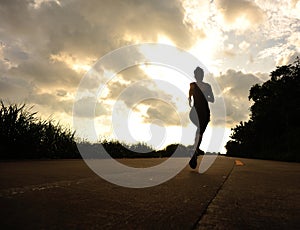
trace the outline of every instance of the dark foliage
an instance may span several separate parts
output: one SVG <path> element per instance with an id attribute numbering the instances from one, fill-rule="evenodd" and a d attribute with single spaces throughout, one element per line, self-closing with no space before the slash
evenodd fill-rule
<path id="1" fill-rule="evenodd" d="M 91 158 L 102 159 L 110 157 L 106 154 L 108 153 L 112 158 L 168 158 L 172 156 L 176 150 L 176 157 L 189 157 L 189 153 L 192 148 L 184 146 L 180 144 L 172 144 L 168 146 L 162 150 L 155 150 L 143 143 L 141 143 L 130 145 L 116 141 L 107 141 L 105 140 L 100 143 L 96 143 L 92 144 L 87 142 L 83 142 L 78 144 L 81 151 L 85 152 L 85 158 Z"/>
<path id="2" fill-rule="evenodd" d="M 1 101 L 0 114 L 0 158 L 4 159 L 27 158 L 69 158 L 80 157 L 74 139 L 74 133 L 70 129 L 64 128 L 58 124 L 56 124 L 51 120 L 42 120 L 36 117 L 36 113 L 31 111 L 25 104 L 20 105 L 12 104 L 6 106 L 3 101 Z"/>
<path id="3" fill-rule="evenodd" d="M 293 64 L 277 67 L 275 71 L 271 72 L 271 79 L 260 85 L 254 85 L 250 90 L 249 99 L 254 102 L 250 109 L 251 112 L 249 121 L 241 123 L 232 129 L 231 140 L 226 144 L 227 155 L 231 156 L 248 157 L 267 159 L 293 161 L 300 161 L 299 155 L 300 151 L 300 147 L 298 144 L 298 136 L 300 132 L 300 70 L 300 60 L 298 57 Z"/>

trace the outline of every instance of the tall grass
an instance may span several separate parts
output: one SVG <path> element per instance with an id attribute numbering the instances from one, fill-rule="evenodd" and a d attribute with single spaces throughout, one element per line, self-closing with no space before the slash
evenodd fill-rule
<path id="1" fill-rule="evenodd" d="M 21 105 L 13 104 L 5 105 L 3 101 L 0 101 L 0 156 L 2 159 L 9 158 L 11 159 L 16 158 L 69 158 L 78 157 L 79 155 L 74 138 L 74 132 L 67 128 L 65 128 L 52 120 L 43 120 L 37 117 L 37 112 L 31 112 L 32 108 L 22 104 Z"/>

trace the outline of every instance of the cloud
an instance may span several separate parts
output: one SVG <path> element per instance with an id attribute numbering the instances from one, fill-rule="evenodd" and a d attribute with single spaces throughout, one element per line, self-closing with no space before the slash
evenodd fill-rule
<path id="1" fill-rule="evenodd" d="M 36 94 L 30 98 L 29 103 L 46 108 L 49 108 L 47 109 L 56 113 L 64 113 L 67 115 L 72 116 L 73 114 L 73 101 L 72 99 L 64 98 L 60 95 L 51 94 L 47 93 L 39 93 L 41 94 Z M 95 101 L 93 97 L 86 96 L 76 101 L 77 105 L 76 116 L 86 118 L 96 117 L 103 116 L 108 114 L 108 112 L 105 106 L 100 102 L 95 102 Z M 95 114 L 92 112 L 94 108 L 95 106 Z M 93 105 L 92 109 L 89 105 Z"/>
<path id="2" fill-rule="evenodd" d="M 295 48 L 296 50 L 296 51 L 300 52 L 300 42 L 299 38 L 300 36 L 300 32 L 298 31 L 299 32 L 295 32 L 291 33 L 287 40 L 289 44 Z"/>
<path id="3" fill-rule="evenodd" d="M 145 83 L 141 82 L 147 80 L 147 83 L 153 82 L 151 81 L 149 82 L 150 78 L 139 68 L 137 66 L 129 68 L 124 70 L 117 74 L 104 85 L 108 89 L 108 94 L 101 99 L 108 100 L 123 100 L 128 107 L 132 107 L 135 102 L 136 104 L 136 98 L 145 95 L 145 97 L 149 97 L 149 96 L 153 97 L 156 95 L 154 91 L 149 89 L 149 85 Z"/>
<path id="4" fill-rule="evenodd" d="M 29 96 L 37 103 L 42 104 L 36 97 L 40 97 L 54 104 L 61 102 L 59 97 L 44 96 L 45 92 L 62 96 L 67 92 L 71 95 L 76 89 L 86 69 L 100 57 L 117 48 L 139 42 L 156 42 L 161 35 L 166 36 L 177 45 L 183 48 L 189 48 L 195 40 L 191 26 L 184 22 L 184 10 L 180 2 L 150 1 L 134 0 L 125 2 L 121 0 L 114 1 L 106 0 L 94 0 L 87 2 L 73 0 L 62 2 L 54 1 L 10 0 L 0 2 L 0 14 L 1 28 L 0 32 L 1 42 L 0 57 L 1 88 L 7 88 L 12 87 L 12 91 L 20 96 L 14 98 L 21 100 Z M 137 53 L 127 53 L 116 61 L 132 63 L 131 58 L 136 58 Z M 32 85 L 37 89 L 27 94 L 27 85 Z M 7 91 L 2 90 L 3 97 L 12 97 Z M 95 81 L 85 87 L 95 87 Z M 135 76 L 130 76 L 130 81 L 134 80 Z M 113 69 L 114 65 L 105 67 Z M 10 79 L 15 79 L 16 85 Z M 100 80 L 96 78 L 91 80 Z M 121 86 L 117 85 L 119 90 Z"/>
<path id="5" fill-rule="evenodd" d="M 245 24 L 247 24 L 252 27 L 260 24 L 264 21 L 265 17 L 263 10 L 253 1 L 241 0 L 216 0 L 216 5 L 224 20 L 225 24 L 226 25 L 230 28 L 243 30 L 246 29 L 247 25 Z M 240 19 L 240 24 L 239 22 Z"/>
<path id="6" fill-rule="evenodd" d="M 293 52 L 293 51 L 289 53 L 285 56 L 281 57 L 278 61 L 278 65 L 286 65 L 291 64 L 295 62 L 297 57 L 300 57 L 300 52 Z"/>
<path id="7" fill-rule="evenodd" d="M 182 112 L 178 112 L 178 107 L 175 101 L 178 100 L 182 100 L 187 103 L 186 95 L 181 99 L 175 97 L 182 97 L 175 92 L 173 93 L 167 91 L 172 89 L 161 90 L 157 84 L 161 83 L 151 79 L 141 68 L 133 67 L 125 70 L 118 74 L 109 82 L 106 85 L 108 92 L 100 99 L 105 103 L 112 100 L 119 103 L 123 101 L 122 105 L 124 105 L 128 108 L 141 116 L 144 123 L 151 123 L 155 120 L 161 120 L 163 124 L 169 126 L 187 125 L 189 119 L 183 119 L 182 124 L 180 124 L 180 117 L 188 117 L 188 114 L 182 114 Z"/>
<path id="8" fill-rule="evenodd" d="M 95 101 L 95 98 L 93 97 L 88 97 L 88 96 L 78 100 L 76 103 L 76 108 L 78 108 L 74 111 L 75 113 L 74 115 L 78 117 L 89 118 L 95 117 L 104 116 L 108 114 L 108 110 L 102 102 Z M 92 108 L 89 106 L 93 105 L 93 107 Z"/>
<path id="9" fill-rule="evenodd" d="M 8 101 L 12 103 L 17 103 L 27 101 L 30 96 L 35 89 L 33 85 L 22 79 L 18 78 L 16 78 L 0 77 L 0 98 Z"/>
<path id="10" fill-rule="evenodd" d="M 23 62 L 18 65 L 7 70 L 6 75 L 10 77 L 16 77 L 27 81 L 32 82 L 39 87 L 47 87 L 48 89 L 63 86 L 67 88 L 73 88 L 78 85 L 81 77 L 81 74 L 76 73 L 75 71 L 71 69 L 63 63 L 56 62 L 52 63 L 45 59 L 36 58 L 34 59 L 30 59 Z"/>
<path id="11" fill-rule="evenodd" d="M 236 54 L 234 50 L 234 45 L 232 44 L 227 44 L 224 48 L 224 52 L 223 50 L 224 55 L 228 57 L 232 57 L 236 56 Z"/>
<path id="12" fill-rule="evenodd" d="M 258 83 L 262 82 L 259 77 L 253 74 L 249 73 L 244 73 L 240 71 L 236 71 L 231 69 L 229 69 L 226 73 L 216 78 L 217 81 L 222 91 L 222 95 L 224 99 L 226 108 L 226 121 L 228 126 L 231 126 L 248 119 L 249 111 L 249 107 L 251 103 L 248 99 L 249 91 L 252 86 Z"/>
<path id="13" fill-rule="evenodd" d="M 164 98 L 170 100 L 172 99 L 172 96 L 163 91 L 157 87 L 156 82 L 147 75 L 142 69 L 136 66 L 124 70 L 116 75 L 105 85 L 108 90 L 108 94 L 101 99 L 106 100 L 122 100 L 127 106 L 129 108 L 133 107 L 140 100 L 148 99 L 153 98 Z"/>
<path id="14" fill-rule="evenodd" d="M 262 25 L 259 31 L 264 38 L 270 40 L 279 40 L 296 32 L 299 31 L 299 8 L 298 10 L 295 8 L 290 0 L 275 1 L 271 0 L 255 0 L 257 5 L 265 11 L 266 19 Z"/>
<path id="15" fill-rule="evenodd" d="M 243 51 L 247 51 L 250 46 L 250 44 L 248 42 L 244 41 L 243 41 L 239 43 L 238 47 Z"/>
<path id="16" fill-rule="evenodd" d="M 135 83 L 123 84 L 118 82 L 114 82 L 113 84 L 109 85 L 109 93 L 105 99 L 114 100 L 120 102 L 124 102 L 128 109 L 131 109 L 136 112 L 142 115 L 144 123 L 152 123 L 153 120 L 159 120 L 163 121 L 164 125 L 170 126 L 171 125 L 180 125 L 178 115 L 176 111 L 177 108 L 173 96 L 166 93 L 158 88 L 153 80 L 148 80 L 144 81 L 142 80 Z M 138 107 L 142 105 L 147 107 L 146 113 L 142 113 L 142 111 Z"/>
<path id="17" fill-rule="evenodd" d="M 44 107 L 53 112 L 58 113 L 65 113 L 69 115 L 72 115 L 72 104 L 73 104 L 72 100 L 64 99 L 62 99 L 58 96 L 54 94 L 46 93 L 42 93 L 38 94 L 35 94 L 29 98 L 29 103 L 31 103 L 35 105 Z"/>
<path id="18" fill-rule="evenodd" d="M 171 104 L 163 101 L 157 100 L 149 100 L 144 104 L 146 104 L 150 107 L 147 110 L 147 111 L 145 116 L 143 116 L 145 124 L 146 123 L 152 123 L 156 120 L 162 121 L 163 125 L 170 126 L 181 126 L 181 125 L 185 126 L 187 124 L 181 124 L 180 117 L 180 116 L 176 111 L 176 107 L 172 107 L 175 106 Z"/>
<path id="19" fill-rule="evenodd" d="M 188 25 L 184 25 L 184 11 L 180 2 L 178 1 L 173 1 L 172 3 L 158 0 L 150 1 L 134 0 L 125 2 L 121 0 L 117 1 L 104 0 L 100 1 L 94 0 L 96 1 L 90 1 L 89 4 L 81 2 L 82 3 L 76 5 L 86 20 L 91 24 L 96 25 L 101 29 L 106 28 L 106 33 L 110 33 L 114 41 L 122 43 L 123 35 L 129 35 L 137 38 L 141 41 L 156 41 L 158 34 L 163 34 L 173 40 L 175 44 L 185 48 L 190 47 L 193 42 L 193 37 L 190 32 Z M 99 13 L 99 9 L 102 9 L 100 16 Z M 108 30 L 107 27 L 108 23 L 110 25 Z M 113 16 L 113 22 L 111 19 Z"/>
<path id="20" fill-rule="evenodd" d="M 56 95 L 60 97 L 63 97 L 67 95 L 69 93 L 67 91 L 62 89 L 58 89 L 57 91 L 56 89 Z"/>
<path id="21" fill-rule="evenodd" d="M 294 43 L 289 43 L 288 39 L 284 39 L 284 42 L 275 45 L 271 47 L 269 47 L 258 52 L 257 57 L 262 63 L 265 59 L 269 59 L 273 60 L 276 66 L 283 65 L 290 63 L 293 58 L 295 61 L 296 56 L 299 56 L 299 50 L 298 52 L 295 48 Z"/>
<path id="22" fill-rule="evenodd" d="M 31 1 L 19 1 L 13 0 L 2 2 L 0 18 L 3 24 L 2 28 L 8 33 L 6 39 L 8 43 L 15 40 L 13 38 L 22 38 L 22 46 L 29 51 L 35 50 L 47 54 L 57 54 L 62 51 L 80 56 L 92 56 L 99 57 L 110 51 L 127 44 L 132 41 L 124 39 L 128 35 L 140 38 L 140 42 L 145 41 L 157 41 L 158 35 L 163 34 L 173 40 L 175 44 L 186 49 L 193 44 L 194 39 L 188 26 L 184 22 L 184 10 L 179 2 L 173 2 L 171 3 L 157 0 L 153 1 L 134 0 L 125 2 L 120 0 L 116 1 L 104 0 L 100 1 L 96 0 L 85 2 L 75 0 L 60 4 L 56 2 L 42 2 L 38 8 L 32 6 Z M 16 15 L 12 20 L 11 15 Z"/>

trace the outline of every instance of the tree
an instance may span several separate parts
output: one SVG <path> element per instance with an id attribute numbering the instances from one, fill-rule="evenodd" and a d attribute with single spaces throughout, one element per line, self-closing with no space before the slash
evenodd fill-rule
<path id="1" fill-rule="evenodd" d="M 261 85 L 255 84 L 250 90 L 248 99 L 254 102 L 250 109 L 250 120 L 246 122 L 242 122 L 232 129 L 231 140 L 226 145 L 227 155 L 234 156 L 249 157 L 278 160 L 299 161 L 300 146 L 298 144 L 298 135 L 300 131 L 300 124 L 299 120 L 300 114 L 300 59 L 297 57 L 296 61 L 292 64 L 278 67 L 270 75 L 272 78 Z"/>

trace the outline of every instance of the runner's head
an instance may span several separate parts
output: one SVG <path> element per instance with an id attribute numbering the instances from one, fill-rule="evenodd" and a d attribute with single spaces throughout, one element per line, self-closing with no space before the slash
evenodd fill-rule
<path id="1" fill-rule="evenodd" d="M 204 76 L 204 72 L 203 69 L 198 66 L 194 71 L 194 76 L 197 82 L 198 81 L 203 81 Z"/>

